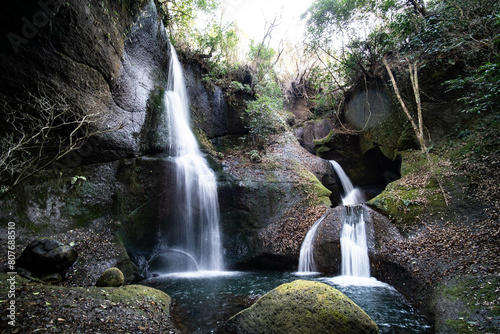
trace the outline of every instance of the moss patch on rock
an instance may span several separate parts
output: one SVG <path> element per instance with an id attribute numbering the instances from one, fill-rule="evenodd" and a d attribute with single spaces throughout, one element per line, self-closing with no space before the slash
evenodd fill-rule
<path id="1" fill-rule="evenodd" d="M 267 293 L 249 308 L 239 313 L 228 320 L 228 329 L 234 333 L 288 333 L 299 333 L 303 334 L 312 333 L 316 334 L 325 333 L 341 333 L 345 334 L 354 333 L 358 334 L 367 333 L 378 333 L 378 328 L 374 321 L 360 308 L 346 296 L 336 289 L 323 283 L 302 280 L 298 280 L 293 282 L 282 285 Z"/>
<path id="2" fill-rule="evenodd" d="M 383 192 L 368 202 L 368 203 L 385 214 L 394 221 L 401 232 L 405 232 L 415 226 L 427 217 L 437 215 L 446 209 L 446 205 L 445 198 L 431 172 L 427 161 L 422 155 L 420 151 L 409 151 L 403 153 L 401 172 L 402 178 L 389 184 Z"/>
<path id="3" fill-rule="evenodd" d="M 140 285 L 130 285 L 118 288 L 102 287 L 70 287 L 58 285 L 49 285 L 34 283 L 20 276 L 14 276 L 16 289 L 16 329 L 23 333 L 31 333 L 39 331 L 73 333 L 94 332 L 109 333 L 113 332 L 148 333 L 178 333 L 172 323 L 170 315 L 171 298 L 163 292 L 153 288 Z M 7 297 L 7 289 L 11 286 L 5 283 L 10 275 L 0 274 L 0 292 L 3 298 Z M 0 325 L 0 331 L 9 331 L 13 329 L 4 320 Z"/>
<path id="4" fill-rule="evenodd" d="M 330 196 L 332 192 L 326 188 L 310 171 L 306 170 L 298 170 L 299 175 L 301 179 L 299 186 L 303 192 L 307 194 L 306 199 L 308 206 L 323 205 L 331 206 Z"/>
<path id="5" fill-rule="evenodd" d="M 435 308 L 440 309 L 439 316 L 443 319 L 438 319 L 436 330 L 442 332 L 467 333 L 494 333 L 498 328 L 500 317 L 500 302 L 498 298 L 498 294 L 500 283 L 500 278 L 495 275 L 490 275 L 485 278 L 479 278 L 473 275 L 466 275 L 447 282 L 443 282 L 437 286 L 433 302 Z"/>

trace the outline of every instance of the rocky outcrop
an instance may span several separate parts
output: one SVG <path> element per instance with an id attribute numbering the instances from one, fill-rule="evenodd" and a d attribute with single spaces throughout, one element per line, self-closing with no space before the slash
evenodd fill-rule
<path id="1" fill-rule="evenodd" d="M 25 101 L 31 94 L 37 96 L 42 93 L 51 101 L 55 94 L 72 108 L 85 115 L 100 114 L 98 122 L 94 123 L 95 131 L 105 132 L 86 145 L 85 150 L 75 153 L 68 159 L 58 162 L 66 167 L 89 163 L 109 161 L 133 155 L 141 151 L 139 134 L 142 130 L 148 101 L 155 86 L 164 83 L 168 70 L 169 51 L 167 47 L 168 39 L 153 2 L 144 0 L 122 3 L 111 1 L 91 1 L 69 2 L 57 0 L 51 1 L 44 0 L 5 4 L 3 13 L 2 38 L 6 36 L 8 40 L 2 40 L 4 47 L 0 54 L 3 78 L 0 91 L 0 98 L 7 101 Z"/>
<path id="2" fill-rule="evenodd" d="M 81 115 L 100 114 L 91 130 L 105 133 L 92 137 L 80 150 L 71 152 L 48 169 L 41 172 L 17 189 L 14 195 L 0 201 L 0 222 L 17 222 L 19 246 L 28 244 L 30 235 L 44 235 L 48 236 L 86 226 L 103 217 L 122 219 L 149 200 L 148 196 L 125 198 L 126 193 L 135 196 L 138 185 L 134 178 L 140 167 L 126 162 L 127 158 L 163 151 L 167 145 L 163 137 L 151 134 L 164 133 L 165 124 L 161 120 L 161 93 L 168 75 L 170 52 L 167 35 L 153 1 L 90 1 L 70 2 L 57 0 L 27 1 L 6 4 L 2 13 L 2 49 L 0 55 L 3 80 L 0 84 L 0 100 L 8 102 L 25 101 L 32 95 L 43 95 L 48 101 L 57 98 Z M 128 166 L 137 170 L 125 171 Z"/>
<path id="3" fill-rule="evenodd" d="M 268 148 L 266 152 L 253 152 L 260 155 L 258 162 L 252 161 L 250 156 L 224 154 L 218 187 L 225 251 L 228 262 L 240 268 L 269 268 L 296 269 L 301 241 L 308 229 L 321 215 L 330 204 L 330 191 L 323 186 L 319 180 L 330 170 L 327 162 L 310 154 L 302 148 L 291 134 L 286 134 L 276 139 L 275 143 Z"/>
<path id="4" fill-rule="evenodd" d="M 246 108 L 246 100 L 252 99 L 252 95 L 247 92 L 235 89 L 223 89 L 207 80 L 203 80 L 206 71 L 200 63 L 193 59 L 184 59 L 184 68 L 186 79 L 186 85 L 190 99 L 190 109 L 195 128 L 199 128 L 209 139 L 216 141 L 221 141 L 224 136 L 242 136 L 248 133 L 248 129 L 242 119 L 242 116 Z M 235 82 L 242 84 L 248 84 L 251 80 L 251 76 L 243 69 L 239 69 L 233 75 Z M 230 99 L 226 98 L 230 95 Z"/>
<path id="5" fill-rule="evenodd" d="M 227 332 L 232 333 L 298 333 L 302 334 L 311 333 L 336 333 L 349 334 L 378 333 L 378 328 L 374 321 L 360 308 L 353 302 L 339 291 L 332 287 L 322 283 L 302 280 L 299 280 L 279 286 L 259 299 L 254 305 L 232 317 L 227 322 Z"/>
<path id="6" fill-rule="evenodd" d="M 329 210 L 326 216 L 317 228 L 315 237 L 313 242 L 314 246 L 314 257 L 318 270 L 322 272 L 327 272 L 336 275 L 340 274 L 341 259 L 340 240 L 340 235 L 343 222 L 347 214 L 350 214 L 348 208 L 344 206 L 339 206 Z M 380 273 L 379 267 L 390 260 L 381 256 L 379 251 L 382 245 L 401 238 L 400 234 L 391 222 L 386 217 L 364 205 L 359 207 L 363 212 L 367 237 L 367 242 L 371 266 L 371 270 L 375 273 Z"/>

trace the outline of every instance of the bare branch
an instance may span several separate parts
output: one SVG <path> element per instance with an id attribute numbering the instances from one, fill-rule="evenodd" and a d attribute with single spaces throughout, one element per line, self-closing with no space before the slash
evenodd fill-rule
<path id="1" fill-rule="evenodd" d="M 94 130 L 96 123 L 103 118 L 103 112 L 95 102 L 88 105 L 88 111 L 84 112 L 73 106 L 59 91 L 40 83 L 37 93 L 28 93 L 25 100 L 18 99 L 8 102 L 4 99 L 0 99 L 1 117 L 6 128 L 0 139 L 0 182 L 3 186 L 0 190 L 0 197 L 4 196 L 23 181 L 49 166 L 55 161 L 64 157 L 69 153 L 82 147 L 88 139 L 99 134 L 116 131 L 126 126 L 123 122 L 114 128 L 102 131 Z"/>

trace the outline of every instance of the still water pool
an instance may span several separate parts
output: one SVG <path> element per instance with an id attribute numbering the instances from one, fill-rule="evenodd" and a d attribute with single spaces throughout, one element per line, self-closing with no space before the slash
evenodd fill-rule
<path id="1" fill-rule="evenodd" d="M 405 298 L 392 287 L 373 278 L 337 277 L 326 277 L 319 274 L 301 275 L 291 272 L 194 272 L 187 273 L 163 275 L 141 282 L 144 284 L 164 291 L 174 299 L 174 315 L 177 325 L 189 333 L 215 333 L 229 317 L 246 308 L 267 292 L 284 283 L 292 282 L 297 279 L 304 279 L 322 282 L 330 285 L 338 289 L 350 298 L 363 309 L 377 324 L 381 333 L 432 333 L 432 328 L 422 315 L 409 305 Z"/>

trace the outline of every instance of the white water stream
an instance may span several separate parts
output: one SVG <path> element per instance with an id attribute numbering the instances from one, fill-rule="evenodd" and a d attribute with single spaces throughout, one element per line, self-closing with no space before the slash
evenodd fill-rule
<path id="1" fill-rule="evenodd" d="M 341 263 L 341 274 L 347 276 L 370 277 L 370 269 L 365 227 L 365 221 L 363 215 L 363 207 L 357 204 L 364 202 L 364 197 L 361 191 L 353 186 L 351 181 L 342 168 L 336 161 L 331 160 L 330 163 L 340 180 L 345 194 L 342 198 L 344 209 L 342 221 L 342 228 L 340 238 L 341 252 L 342 256 Z M 317 229 L 327 214 L 314 223 L 307 233 L 302 244 L 300 252 L 298 273 L 307 273 L 312 273 L 317 270 L 314 258 L 314 241 Z"/>
<path id="2" fill-rule="evenodd" d="M 345 214 L 340 237 L 341 252 L 342 256 L 341 261 L 341 275 L 347 276 L 370 277 L 370 267 L 364 218 L 362 205 L 345 206 Z"/>
<path id="3" fill-rule="evenodd" d="M 362 193 L 359 189 L 355 188 L 354 187 L 351 181 L 342 168 L 335 160 L 329 160 L 330 164 L 335 172 L 339 178 L 341 183 L 344 190 L 344 195 L 342 198 L 342 205 L 349 205 L 362 203 L 365 201 L 364 197 Z"/>
<path id="4" fill-rule="evenodd" d="M 195 260 L 196 264 L 195 269 L 202 270 L 219 271 L 223 269 L 219 225 L 219 209 L 215 174 L 209 167 L 199 148 L 198 144 L 190 125 L 189 104 L 183 71 L 174 48 L 171 44 L 171 57 L 168 82 L 164 100 L 168 119 L 169 152 L 175 162 L 176 186 L 174 203 L 166 203 L 166 205 L 173 205 L 176 211 L 175 217 L 176 225 L 175 229 L 167 239 L 168 244 L 164 246 L 178 254 L 187 254 L 184 260 L 189 261 Z M 170 272 L 193 270 L 193 266 L 189 267 L 181 260 L 178 266 L 169 267 Z"/>

